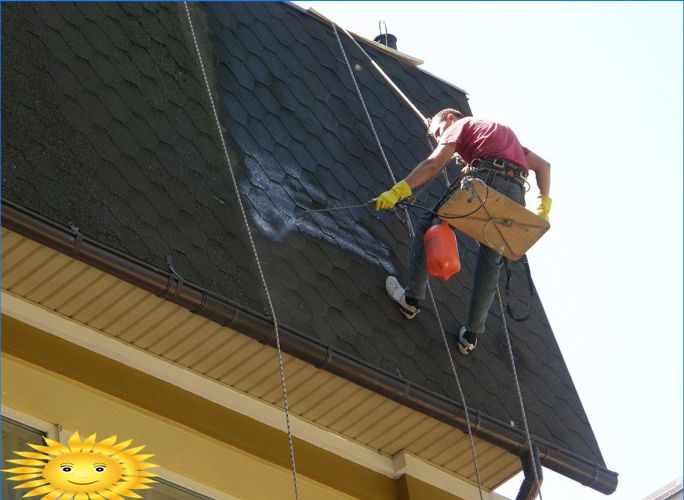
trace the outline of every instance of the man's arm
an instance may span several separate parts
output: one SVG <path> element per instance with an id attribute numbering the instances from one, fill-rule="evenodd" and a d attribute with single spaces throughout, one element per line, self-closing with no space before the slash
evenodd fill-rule
<path id="1" fill-rule="evenodd" d="M 549 220 L 549 213 L 553 202 L 549 196 L 551 180 L 551 174 L 550 163 L 534 153 L 530 151 L 526 157 L 529 169 L 534 171 L 536 182 L 540 192 L 539 198 L 540 202 L 537 208 L 537 214 L 548 222 Z"/>
<path id="2" fill-rule="evenodd" d="M 455 144 L 439 144 L 433 151 L 430 156 L 417 165 L 408 175 L 405 180 L 413 190 L 429 181 L 440 172 L 442 168 L 450 159 L 455 153 Z"/>
<path id="3" fill-rule="evenodd" d="M 439 144 L 430 156 L 416 166 L 405 179 L 401 180 L 390 189 L 379 195 L 375 200 L 375 210 L 393 209 L 397 202 L 412 195 L 412 190 L 427 182 L 439 173 L 441 169 L 452 156 L 455 151 L 455 145 L 451 144 Z"/>
<path id="4" fill-rule="evenodd" d="M 534 153 L 530 151 L 526 157 L 529 169 L 535 173 L 535 179 L 541 195 L 543 195 L 548 197 L 550 193 L 551 175 L 550 163 Z"/>

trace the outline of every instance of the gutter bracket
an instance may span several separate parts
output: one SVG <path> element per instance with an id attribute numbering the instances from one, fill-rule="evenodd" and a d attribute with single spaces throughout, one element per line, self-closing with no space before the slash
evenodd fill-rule
<path id="1" fill-rule="evenodd" d="M 315 368 L 320 369 L 324 369 L 332 359 L 332 349 L 329 343 L 326 347 L 326 351 L 325 355 L 320 363 L 316 364 L 314 364 Z"/>
<path id="2" fill-rule="evenodd" d="M 182 276 L 177 273 L 173 265 L 173 261 L 171 255 L 167 254 L 166 259 L 168 273 L 167 280 L 167 285 L 165 290 L 158 296 L 162 299 L 168 299 L 170 296 L 177 300 L 181 295 L 181 291 L 185 281 Z M 171 288 L 171 283 L 172 279 L 176 279 L 174 290 L 172 295 L 170 294 Z"/>
<path id="3" fill-rule="evenodd" d="M 205 307 L 206 307 L 208 296 L 207 290 L 203 288 L 202 287 L 201 294 L 202 292 L 202 297 L 200 303 L 194 308 L 190 310 L 191 313 L 196 314 L 201 314 Z"/>
<path id="4" fill-rule="evenodd" d="M 471 422 L 471 428 L 472 432 L 477 432 L 480 428 L 481 420 L 480 411 L 478 410 L 474 410 L 475 423 L 474 427 Z"/>
<path id="5" fill-rule="evenodd" d="M 81 248 L 83 240 L 83 235 L 80 231 L 78 227 L 71 220 L 68 224 L 70 229 L 74 234 L 74 245 L 71 253 L 74 258 L 77 258 L 80 253 Z"/>

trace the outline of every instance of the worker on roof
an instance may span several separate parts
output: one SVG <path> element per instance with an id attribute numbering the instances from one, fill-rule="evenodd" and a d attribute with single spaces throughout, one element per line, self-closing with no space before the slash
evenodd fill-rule
<path id="1" fill-rule="evenodd" d="M 552 202 L 549 197 L 550 187 L 550 163 L 521 145 L 514 132 L 508 127 L 498 123 L 466 117 L 459 111 L 448 108 L 437 113 L 430 121 L 429 134 L 437 140 L 437 146 L 429 157 L 417 165 L 408 176 L 376 198 L 375 210 L 391 209 L 401 200 L 411 196 L 413 190 L 427 182 L 440 173 L 444 165 L 457 153 L 468 164 L 467 171 L 507 197 L 524 206 L 525 185 L 528 172 L 532 169 L 540 193 L 537 214 L 547 221 Z M 458 333 L 457 348 L 463 355 L 467 355 L 474 350 L 477 344 L 477 336 L 485 331 L 485 324 L 495 293 L 503 258 L 499 253 L 481 244 L 480 246 L 467 320 Z M 424 233 L 433 225 L 434 213 L 427 212 L 419 221 L 413 239 L 407 284 L 405 290 L 395 276 L 389 276 L 386 281 L 386 291 L 407 319 L 413 319 L 420 310 L 419 303 L 425 299 L 427 278 L 426 259 L 423 241 Z M 451 197 L 450 191 L 434 207 L 433 212 L 437 212 L 440 206 Z"/>

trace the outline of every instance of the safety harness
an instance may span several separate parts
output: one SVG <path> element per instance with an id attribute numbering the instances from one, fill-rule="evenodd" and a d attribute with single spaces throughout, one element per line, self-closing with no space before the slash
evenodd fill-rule
<path id="1" fill-rule="evenodd" d="M 525 190 L 527 183 L 527 173 L 523 168 L 516 164 L 504 159 L 491 156 L 479 158 L 472 161 L 471 165 L 473 172 L 482 171 L 487 170 L 489 174 L 485 181 L 487 185 L 491 186 L 494 180 L 497 176 L 501 176 L 512 182 L 519 184 Z M 521 203 L 524 207 L 524 195 Z"/>

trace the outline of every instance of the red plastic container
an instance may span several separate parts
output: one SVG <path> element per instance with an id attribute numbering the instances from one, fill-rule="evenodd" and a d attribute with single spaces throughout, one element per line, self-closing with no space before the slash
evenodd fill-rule
<path id="1" fill-rule="evenodd" d="M 426 231 L 424 238 L 424 242 L 426 253 L 428 274 L 445 281 L 455 274 L 459 272 L 461 268 L 457 242 L 455 235 L 447 221 L 440 224 L 434 225 Z"/>

